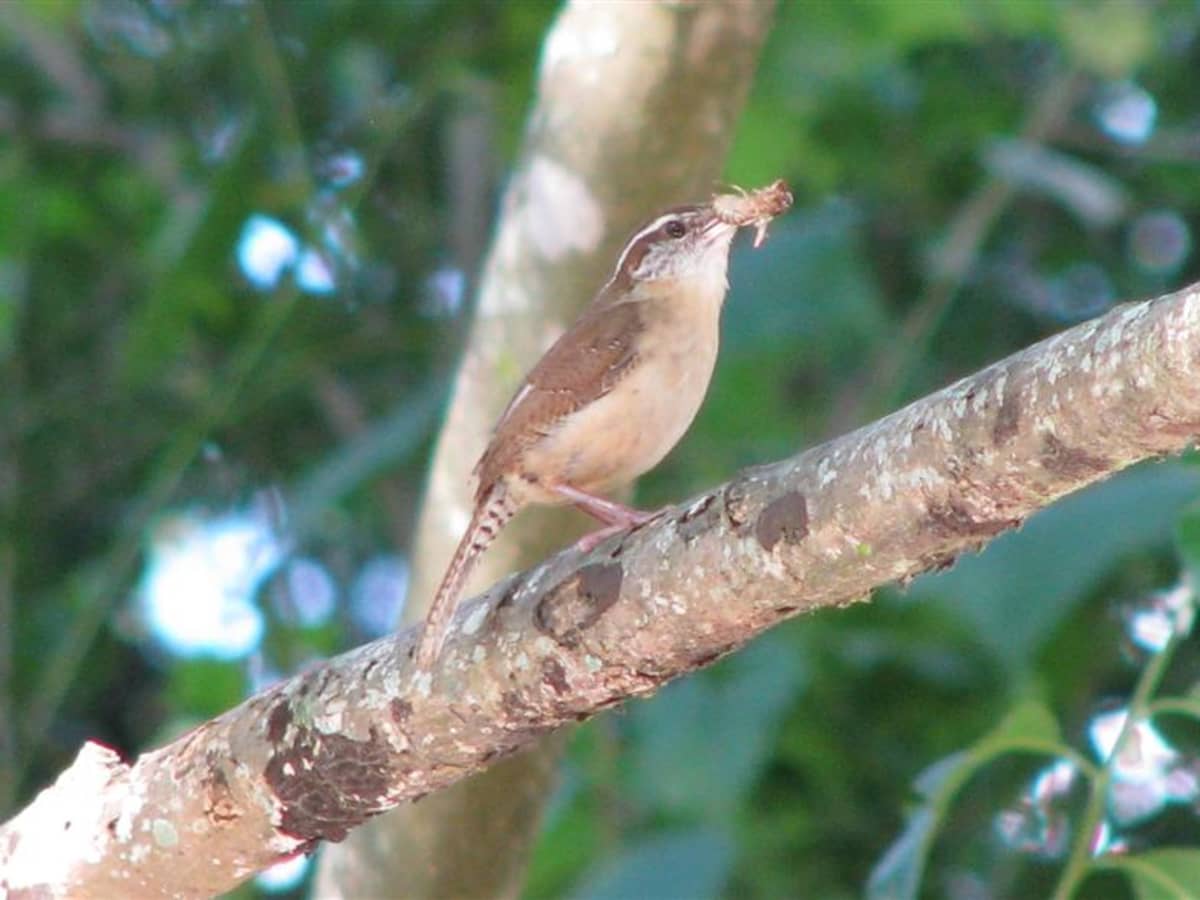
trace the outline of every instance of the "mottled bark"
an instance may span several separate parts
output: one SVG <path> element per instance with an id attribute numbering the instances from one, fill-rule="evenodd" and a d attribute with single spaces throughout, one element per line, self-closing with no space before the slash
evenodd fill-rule
<path id="1" fill-rule="evenodd" d="M 465 603 L 437 669 L 418 678 L 408 662 L 415 628 L 354 650 L 272 688 L 174 743 L 127 765 L 91 744 L 67 772 L 0 832 L 0 890 L 78 897 L 200 896 L 223 890 L 281 857 L 340 839 L 370 816 L 453 784 L 567 725 L 709 663 L 789 616 L 860 600 L 881 584 L 945 566 L 1049 503 L 1138 461 L 1182 450 L 1200 434 L 1200 285 L 1150 302 L 1126 306 L 1021 352 L 867 427 L 786 460 L 744 472 L 631 534 L 616 537 L 585 556 L 568 550 Z M 406 895 L 408 882 L 401 878 L 389 890 Z"/>
<path id="2" fill-rule="evenodd" d="M 536 97 L 521 154 L 503 201 L 495 238 L 481 279 L 479 300 L 447 418 L 433 461 L 428 490 L 417 530 L 408 619 L 421 618 L 471 513 L 470 471 L 486 442 L 487 434 L 519 380 L 606 279 L 622 243 L 639 222 L 665 206 L 709 197 L 719 177 L 775 5 L 760 3 L 568 3 L 546 37 Z M 561 743 L 554 738 L 476 779 L 373 823 L 322 856 L 316 892 L 324 898 L 392 895 L 400 883 L 405 897 L 498 897 L 518 894 L 544 802 L 552 788 Z M 588 525 L 577 514 L 531 511 L 519 517 L 482 560 L 473 582 L 481 587 L 540 558 Z"/>

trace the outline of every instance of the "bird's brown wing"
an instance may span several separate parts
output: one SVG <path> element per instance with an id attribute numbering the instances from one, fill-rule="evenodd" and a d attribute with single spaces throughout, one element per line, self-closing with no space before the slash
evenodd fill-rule
<path id="1" fill-rule="evenodd" d="M 488 447 L 477 464 L 478 490 L 481 496 L 502 476 L 512 471 L 525 449 L 552 431 L 567 416 L 608 393 L 626 374 L 635 358 L 642 321 L 638 303 L 627 302 L 601 307 L 591 306 L 551 347 L 530 372 L 498 421 Z"/>

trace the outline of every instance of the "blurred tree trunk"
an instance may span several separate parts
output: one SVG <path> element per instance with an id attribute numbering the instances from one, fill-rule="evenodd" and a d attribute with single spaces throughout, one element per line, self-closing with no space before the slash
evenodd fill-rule
<path id="1" fill-rule="evenodd" d="M 662 206 L 708 197 L 719 175 L 774 12 L 773 0 L 718 3 L 568 3 L 545 39 L 536 101 L 520 158 L 505 195 L 494 240 L 481 280 L 478 305 L 445 425 L 437 446 L 416 536 L 408 618 L 420 619 L 466 523 L 472 501 L 469 474 L 493 424 L 522 374 L 598 289 L 630 229 Z M 556 737 L 459 785 L 372 821 L 323 851 L 315 889 L 318 897 L 381 897 L 394 895 L 401 884 L 406 897 L 497 897 L 518 895 L 544 803 L 552 788 L 563 739 Z M 483 586 L 563 545 L 565 534 L 584 527 L 571 513 L 535 511 L 521 515 L 483 559 L 473 583 Z"/>

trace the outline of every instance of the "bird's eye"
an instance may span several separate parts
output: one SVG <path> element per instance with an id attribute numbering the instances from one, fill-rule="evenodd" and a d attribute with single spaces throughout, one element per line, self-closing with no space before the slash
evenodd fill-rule
<path id="1" fill-rule="evenodd" d="M 681 238 L 686 234 L 687 230 L 683 222 L 677 219 L 674 219 L 666 223 L 664 230 L 668 237 L 675 239 Z"/>

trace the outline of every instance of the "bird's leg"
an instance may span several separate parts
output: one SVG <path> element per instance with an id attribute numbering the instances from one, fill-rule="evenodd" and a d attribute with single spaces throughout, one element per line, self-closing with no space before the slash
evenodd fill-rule
<path id="1" fill-rule="evenodd" d="M 576 545 L 580 552 L 587 553 L 611 536 L 644 524 L 659 516 L 665 509 L 650 511 L 640 510 L 594 494 L 566 484 L 553 485 L 552 490 L 575 505 L 583 511 L 604 523 L 606 527 L 590 533 L 579 540 Z"/>

